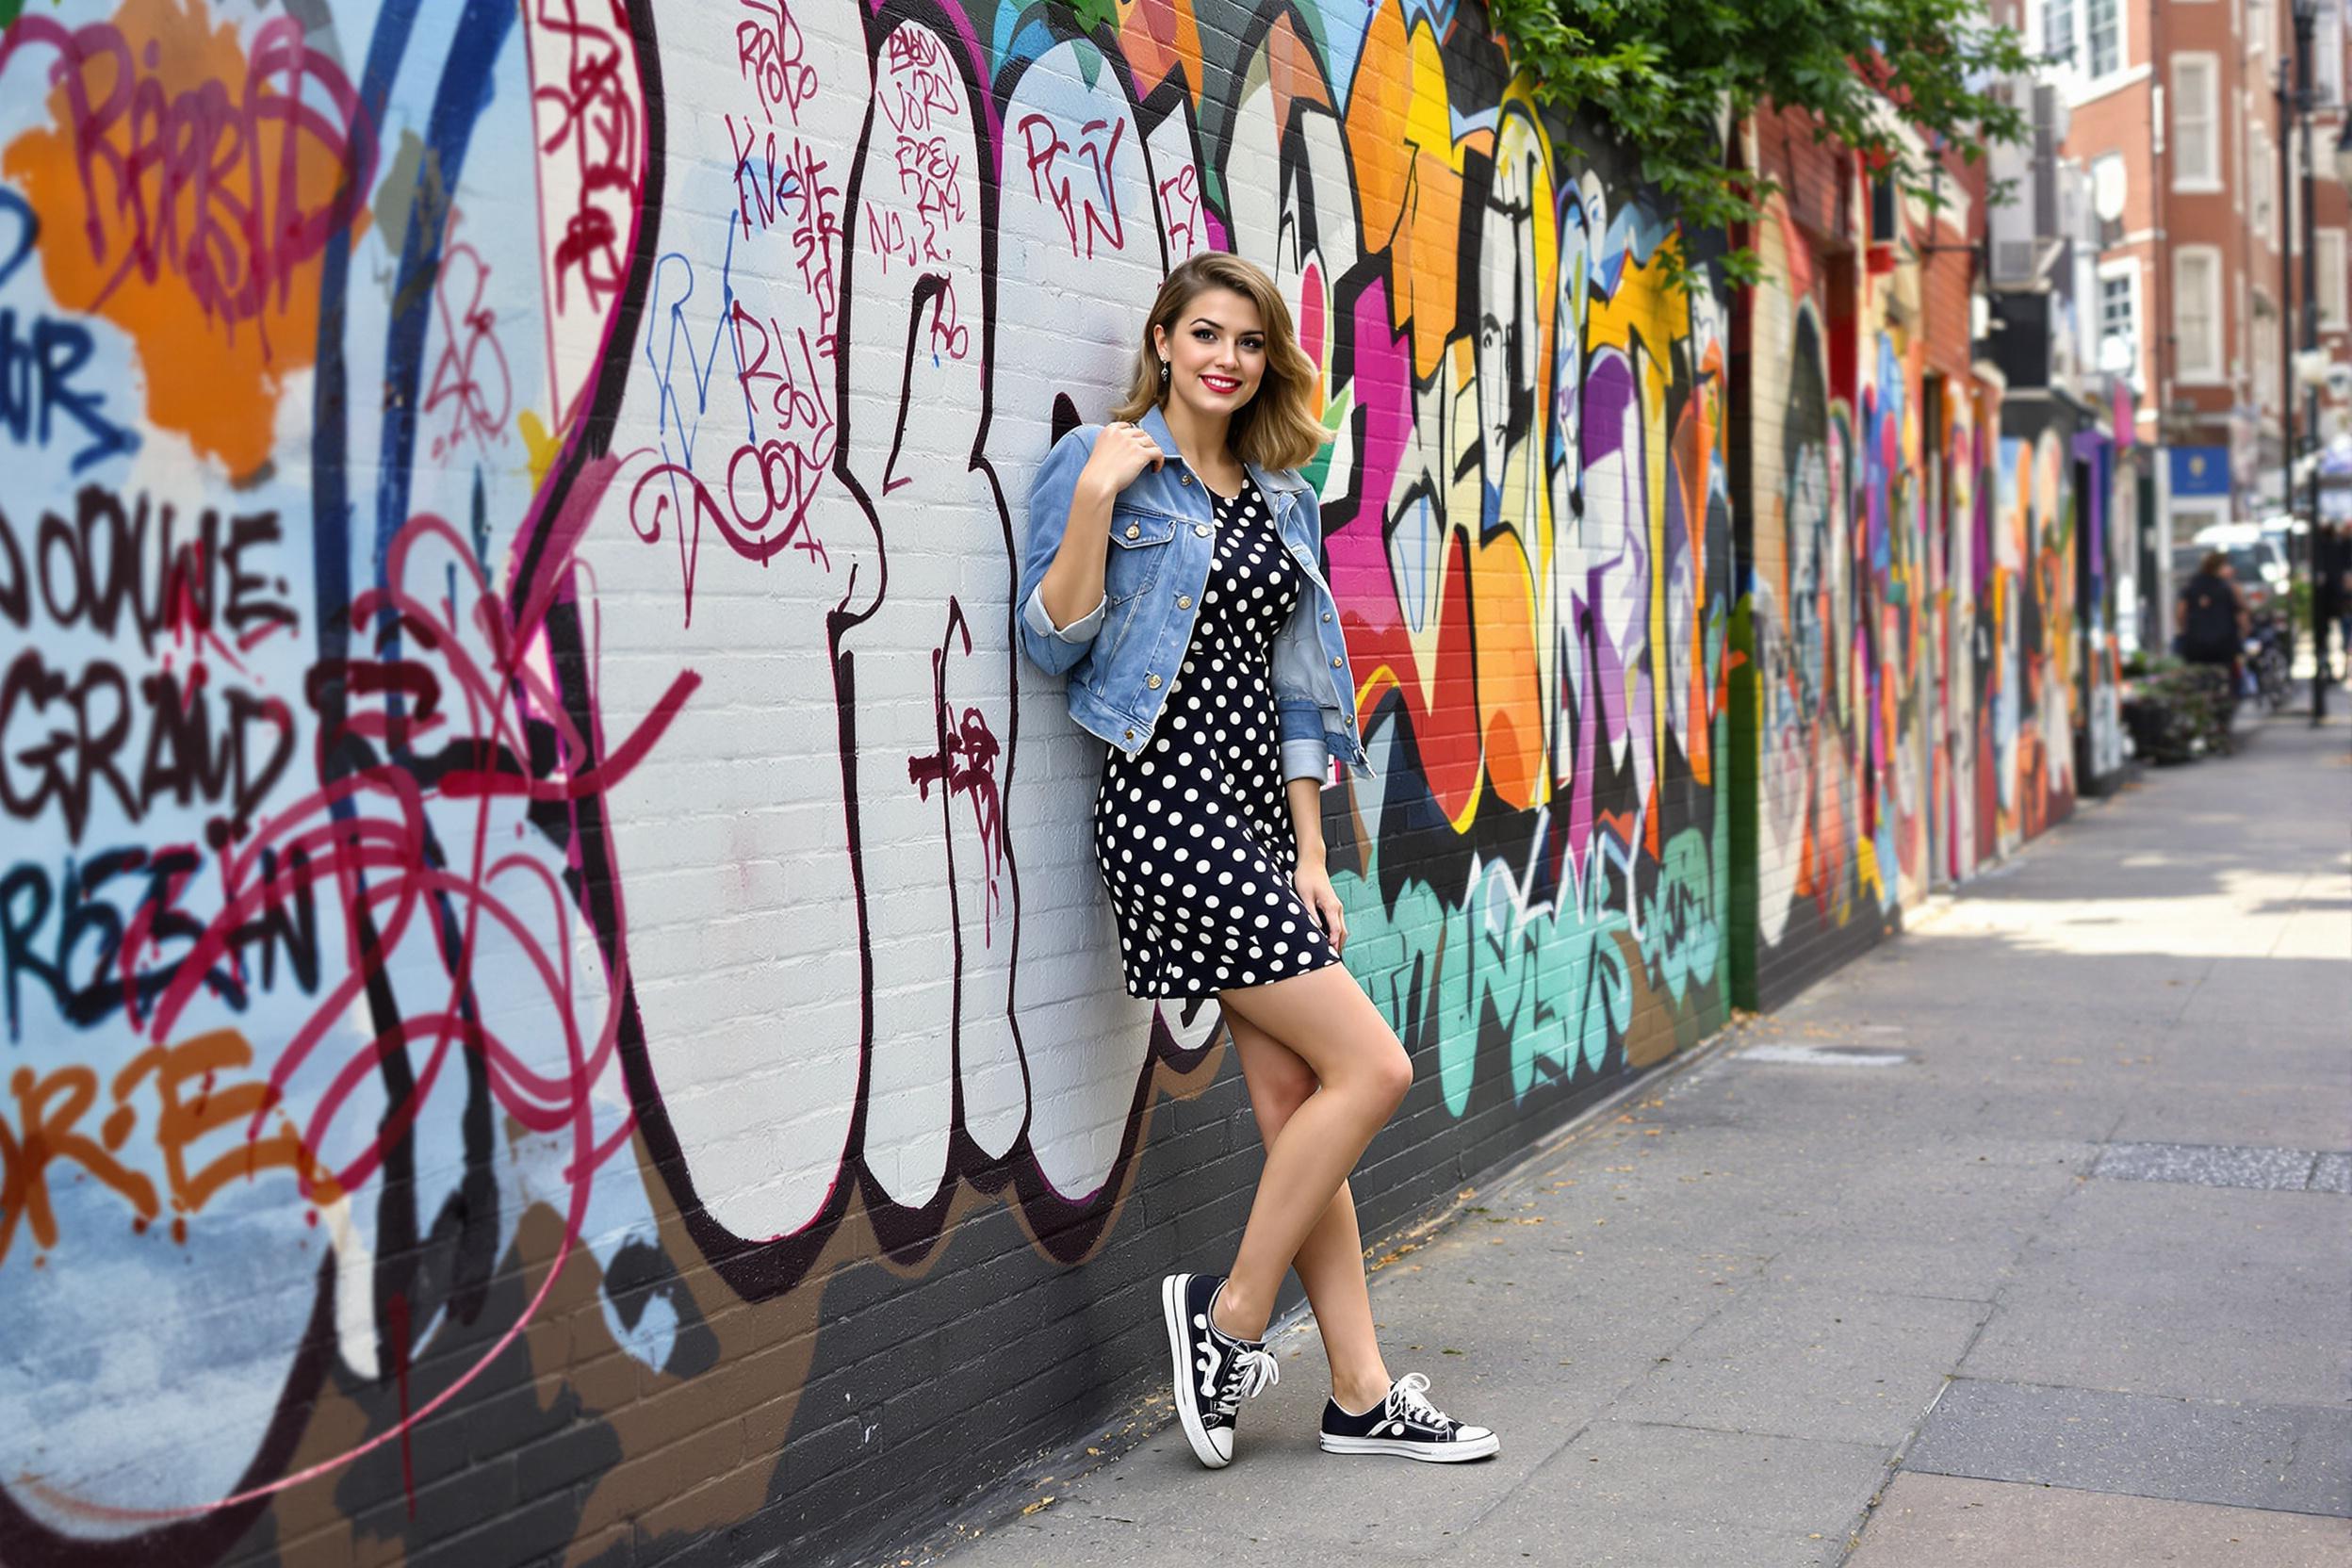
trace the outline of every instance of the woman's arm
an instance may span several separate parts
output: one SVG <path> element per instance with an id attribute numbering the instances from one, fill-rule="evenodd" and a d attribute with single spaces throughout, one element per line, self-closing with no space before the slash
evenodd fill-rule
<path id="1" fill-rule="evenodd" d="M 1104 574 L 1112 502 L 1145 465 L 1163 460 L 1155 444 L 1133 425 L 1115 425 L 1098 430 L 1081 426 L 1055 443 L 1032 483 L 1017 596 L 1016 621 L 1023 647 L 1033 662 L 1049 674 L 1065 674 L 1084 658 L 1102 624 Z"/>
<path id="2" fill-rule="evenodd" d="M 1102 601 L 1110 512 L 1118 491 L 1104 486 L 1102 473 L 1091 466 L 1077 478 L 1063 527 L 1058 548 L 1039 586 L 1040 603 L 1057 629 L 1066 629 L 1092 612 Z"/>
<path id="3" fill-rule="evenodd" d="M 1293 882 L 1307 906 L 1335 948 L 1344 947 L 1347 933 L 1345 912 L 1326 872 L 1326 850 L 1321 827 L 1322 780 L 1313 777 L 1293 777 L 1286 785 L 1286 799 L 1298 852 Z"/>

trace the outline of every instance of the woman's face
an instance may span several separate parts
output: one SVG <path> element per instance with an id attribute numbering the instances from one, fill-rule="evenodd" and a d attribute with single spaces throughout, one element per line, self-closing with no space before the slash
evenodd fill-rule
<path id="1" fill-rule="evenodd" d="M 1248 296 L 1221 287 L 1202 290 L 1179 309 L 1173 331 L 1154 327 L 1154 348 L 1169 366 L 1168 400 L 1182 402 L 1196 415 L 1213 420 L 1224 420 L 1249 402 L 1258 388 L 1266 368 L 1266 336 L 1258 311 Z"/>

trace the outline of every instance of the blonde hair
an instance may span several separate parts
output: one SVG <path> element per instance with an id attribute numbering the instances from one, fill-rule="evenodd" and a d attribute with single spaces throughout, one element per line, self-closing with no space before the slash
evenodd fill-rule
<path id="1" fill-rule="evenodd" d="M 1169 271 L 1146 318 L 1127 397 L 1110 410 L 1109 418 L 1133 421 L 1166 400 L 1159 358 L 1150 330 L 1155 325 L 1173 336 L 1179 316 L 1196 295 L 1212 288 L 1227 288 L 1250 300 L 1260 315 L 1267 367 L 1253 398 L 1232 416 L 1226 444 L 1238 457 L 1268 469 L 1295 469 L 1311 460 L 1331 435 L 1320 419 L 1320 370 L 1298 345 L 1291 316 L 1271 277 L 1255 264 L 1229 252 L 1201 252 Z"/>

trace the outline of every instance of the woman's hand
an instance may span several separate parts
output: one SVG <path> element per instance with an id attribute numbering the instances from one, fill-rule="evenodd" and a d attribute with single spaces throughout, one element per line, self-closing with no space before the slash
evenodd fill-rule
<path id="1" fill-rule="evenodd" d="M 1148 466 L 1159 466 L 1167 456 L 1139 426 L 1124 421 L 1115 421 L 1105 425 L 1098 436 L 1077 483 L 1105 497 L 1116 497 Z"/>
<path id="2" fill-rule="evenodd" d="M 1347 936 L 1345 911 L 1321 860 L 1302 857 L 1294 871 L 1294 885 L 1308 910 L 1336 949 L 1343 949 Z"/>

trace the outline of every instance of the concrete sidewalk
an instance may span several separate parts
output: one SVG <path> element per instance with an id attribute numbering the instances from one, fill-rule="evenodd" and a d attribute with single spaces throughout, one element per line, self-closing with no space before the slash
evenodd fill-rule
<path id="1" fill-rule="evenodd" d="M 1755 1021 L 1469 1198 L 1459 1218 L 1372 1276 L 1392 1371 L 1427 1370 L 1441 1407 L 1503 1434 L 1497 1460 L 1456 1467 L 1322 1455 L 1315 1440 L 1326 1373 L 1310 1321 L 1276 1338 L 1284 1380 L 1244 1409 L 1235 1462 L 1219 1473 L 1199 1468 L 1160 1399 L 974 1511 L 943 1538 L 876 1560 L 998 1568 L 1178 1561 L 1907 1568 L 2179 1563 L 2341 1568 L 2352 1559 L 2352 731 L 2292 714 L 2266 726 L 2241 756 L 2160 773 L 2068 824 L 1772 1018 Z"/>

